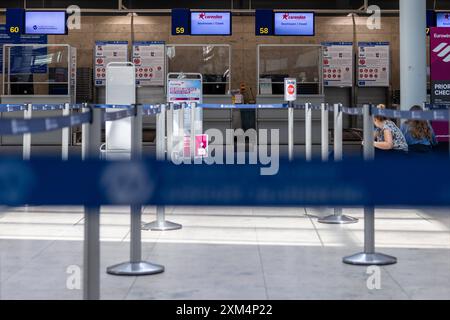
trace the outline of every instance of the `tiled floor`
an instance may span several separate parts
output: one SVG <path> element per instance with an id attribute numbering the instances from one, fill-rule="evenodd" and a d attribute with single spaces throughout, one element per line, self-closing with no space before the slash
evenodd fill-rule
<path id="1" fill-rule="evenodd" d="M 344 209 L 344 213 L 362 219 L 356 224 L 342 226 L 319 224 L 316 217 L 332 213 L 330 208 L 287 208 L 167 207 L 168 219 L 183 225 L 182 230 L 162 232 L 142 231 L 143 258 L 166 266 L 166 272 L 157 275 L 138 277 L 120 277 L 106 274 L 105 267 L 127 260 L 129 252 L 129 214 L 126 207 L 104 207 L 101 216 L 101 296 L 105 299 L 450 299 L 450 214 L 448 209 L 377 209 L 376 236 L 378 250 L 398 257 L 398 264 L 380 268 L 380 289 L 369 289 L 367 268 L 342 264 L 342 257 L 360 251 L 363 244 L 363 213 L 361 208 Z M 80 278 L 76 271 L 73 275 L 70 270 L 80 270 L 83 262 L 83 212 L 81 207 L 25 207 L 21 208 L 0 208 L 0 299 L 81 299 L 82 291 L 76 288 Z M 155 207 L 145 207 L 143 221 L 148 222 L 154 219 Z"/>

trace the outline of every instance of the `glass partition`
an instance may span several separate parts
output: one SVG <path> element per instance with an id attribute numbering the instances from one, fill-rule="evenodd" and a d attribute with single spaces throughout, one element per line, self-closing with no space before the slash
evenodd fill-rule
<path id="1" fill-rule="evenodd" d="M 73 57 L 71 60 L 71 48 L 67 45 L 48 45 L 21 44 L 17 45 L 4 45 L 3 73 L 3 95 L 71 95 L 73 88 L 70 78 L 75 76 L 74 70 L 70 63 L 74 64 Z"/>
<path id="2" fill-rule="evenodd" d="M 229 93 L 231 80 L 231 47 L 228 45 L 214 45 L 190 44 L 188 45 L 180 44 L 167 45 L 168 67 L 168 72 L 200 73 L 203 77 L 203 95 L 225 95 Z"/>
<path id="3" fill-rule="evenodd" d="M 258 95 L 284 95 L 284 78 L 297 78 L 297 89 L 298 95 L 319 95 L 323 94 L 323 84 L 321 68 L 322 68 L 322 47 L 319 45 L 290 44 L 286 45 L 258 45 L 257 51 L 258 59 L 257 80 L 258 78 Z"/>

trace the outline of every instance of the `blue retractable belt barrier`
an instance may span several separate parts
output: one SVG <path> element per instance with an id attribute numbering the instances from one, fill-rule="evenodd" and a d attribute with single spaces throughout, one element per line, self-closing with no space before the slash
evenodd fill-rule
<path id="1" fill-rule="evenodd" d="M 9 112 L 22 111 L 26 109 L 26 106 L 21 104 L 0 104 L 0 112 Z"/>
<path id="2" fill-rule="evenodd" d="M 65 104 L 61 103 L 63 104 L 32 104 L 32 110 L 35 111 L 39 111 L 56 110 L 61 110 L 65 108 Z"/>
<path id="3" fill-rule="evenodd" d="M 133 107 L 132 105 L 128 105 L 112 104 L 91 104 L 93 105 L 88 105 L 95 108 L 112 109 L 118 108 L 123 109 L 131 108 Z"/>
<path id="4" fill-rule="evenodd" d="M 129 108 L 129 109 L 113 112 L 106 112 L 104 116 L 104 120 L 107 121 L 114 121 L 129 117 L 131 117 L 135 115 L 135 108 Z"/>
<path id="5" fill-rule="evenodd" d="M 90 122 L 91 120 L 91 113 L 89 112 L 65 116 L 51 117 L 45 118 L 23 119 L 0 119 L 0 135 L 20 135 L 28 133 L 37 133 L 56 130 L 61 129 L 66 127 L 70 127 Z"/>
<path id="6" fill-rule="evenodd" d="M 278 173 L 271 176 L 260 176 L 261 165 L 179 165 L 151 160 L 140 162 L 109 162 L 97 160 L 63 162 L 55 159 L 35 159 L 27 162 L 3 157 L 0 161 L 0 205 L 82 205 L 93 206 L 110 204 L 115 205 L 149 204 L 154 205 L 174 205 L 291 206 L 380 206 L 395 205 L 418 206 L 450 206 L 450 168 L 447 158 L 442 159 L 438 158 L 428 161 L 421 158 L 399 159 L 390 159 L 367 162 L 355 159 L 330 163 L 298 161 L 294 162 L 280 161 Z M 424 185 L 433 186 L 430 188 L 421 188 L 416 184 Z M 416 170 L 424 167 L 428 170 Z M 388 180 L 389 187 L 385 188 Z"/>
<path id="7" fill-rule="evenodd" d="M 384 116 L 384 117 L 402 119 L 414 120 L 441 121 L 446 122 L 450 120 L 450 114 L 448 110 L 441 110 L 435 109 L 437 110 L 415 111 L 409 111 L 386 109 L 380 109 L 376 107 L 372 107 L 371 111 L 373 115 Z"/>
<path id="8" fill-rule="evenodd" d="M 197 106 L 206 109 L 228 109 L 226 108 L 233 109 L 278 109 L 287 108 L 289 104 L 200 104 Z"/>
<path id="9" fill-rule="evenodd" d="M 353 107 L 342 107 L 341 109 L 343 113 L 351 115 L 363 115 L 363 108 Z"/>

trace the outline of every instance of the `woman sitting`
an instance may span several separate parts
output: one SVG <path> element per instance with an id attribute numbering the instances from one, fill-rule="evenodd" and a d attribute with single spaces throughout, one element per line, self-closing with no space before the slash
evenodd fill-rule
<path id="1" fill-rule="evenodd" d="M 437 145 L 436 137 L 432 128 L 428 121 L 418 120 L 408 120 L 401 125 L 401 130 L 405 137 L 410 151 L 420 153 L 426 153 L 432 150 L 433 146 Z M 424 111 L 421 107 L 415 104 L 409 111 Z"/>
<path id="2" fill-rule="evenodd" d="M 374 147 L 380 150 L 389 150 L 398 151 L 403 153 L 408 152 L 408 145 L 404 136 L 400 129 L 396 125 L 394 122 L 383 116 L 376 115 L 378 116 L 374 116 L 375 134 L 375 138 Z M 385 109 L 385 105 L 380 105 L 376 106 L 381 109 Z"/>

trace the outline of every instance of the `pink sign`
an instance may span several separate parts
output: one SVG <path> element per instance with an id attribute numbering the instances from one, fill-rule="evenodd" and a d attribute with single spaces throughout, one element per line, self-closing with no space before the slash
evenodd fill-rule
<path id="1" fill-rule="evenodd" d="M 434 27 L 430 29 L 430 61 L 431 103 L 438 105 L 450 105 L 450 28 L 438 28 Z M 438 137 L 438 141 L 448 141 L 449 130 L 448 123 L 438 122 L 432 122 L 433 129 Z"/>
<path id="2" fill-rule="evenodd" d="M 195 135 L 195 157 L 206 157 L 208 154 L 208 135 L 205 134 Z M 190 137 L 185 135 L 184 140 L 184 157 L 190 157 Z"/>

